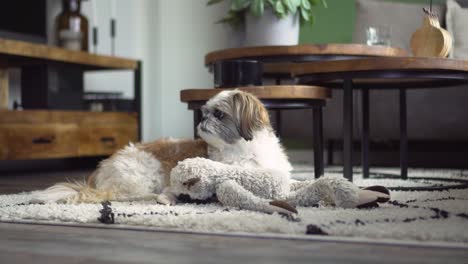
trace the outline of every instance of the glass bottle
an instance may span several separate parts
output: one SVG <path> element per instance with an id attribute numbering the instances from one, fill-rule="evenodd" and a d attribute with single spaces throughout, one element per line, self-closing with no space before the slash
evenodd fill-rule
<path id="1" fill-rule="evenodd" d="M 81 11 L 81 0 L 62 0 L 62 12 L 57 16 L 55 21 L 56 27 L 56 35 L 58 46 L 68 49 L 73 50 L 88 51 L 88 19 L 80 13 Z"/>

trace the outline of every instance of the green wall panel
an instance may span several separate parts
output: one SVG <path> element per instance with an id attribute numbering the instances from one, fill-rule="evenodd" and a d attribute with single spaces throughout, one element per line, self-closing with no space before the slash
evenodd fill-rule
<path id="1" fill-rule="evenodd" d="M 305 24 L 301 26 L 299 42 L 302 44 L 313 43 L 317 44 L 330 43 L 347 43 L 351 42 L 355 21 L 355 0 L 327 0 L 328 8 L 326 8 L 319 6 L 315 7 L 315 20 L 313 25 Z M 396 2 L 419 3 L 429 3 L 429 0 L 390 0 Z M 446 0 L 434 0 L 433 3 L 444 3 Z"/>

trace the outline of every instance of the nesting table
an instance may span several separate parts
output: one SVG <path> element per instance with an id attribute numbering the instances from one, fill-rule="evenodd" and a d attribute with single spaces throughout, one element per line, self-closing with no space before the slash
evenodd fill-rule
<path id="1" fill-rule="evenodd" d="M 396 57 L 390 58 L 376 57 L 369 58 L 334 61 L 322 61 L 303 63 L 293 63 L 288 65 L 291 74 L 296 77 L 296 82 L 321 85 L 344 90 L 343 105 L 344 176 L 352 181 L 353 177 L 352 164 L 352 158 L 353 148 L 352 144 L 353 132 L 353 106 L 352 93 L 357 89 L 362 90 L 363 112 L 362 155 L 363 177 L 369 177 L 369 89 L 399 89 L 400 99 L 400 157 L 401 177 L 406 180 L 408 167 L 407 156 L 407 116 L 406 93 L 407 89 L 416 88 L 448 87 L 461 84 L 468 83 L 468 61 L 438 58 L 404 57 Z"/>
<path id="2" fill-rule="evenodd" d="M 329 89 L 316 86 L 294 85 L 276 85 L 272 86 L 236 87 L 236 89 L 248 92 L 259 98 L 268 110 L 275 109 L 313 109 L 313 120 L 314 138 L 313 142 L 314 148 L 314 171 L 316 179 L 324 174 L 323 155 L 323 125 L 322 110 L 331 94 Z M 196 135 L 196 127 L 202 118 L 201 109 L 205 102 L 218 93 L 225 90 L 230 90 L 234 89 L 212 89 L 192 89 L 182 90 L 180 94 L 181 101 L 187 103 L 189 109 L 194 111 L 194 132 Z"/>

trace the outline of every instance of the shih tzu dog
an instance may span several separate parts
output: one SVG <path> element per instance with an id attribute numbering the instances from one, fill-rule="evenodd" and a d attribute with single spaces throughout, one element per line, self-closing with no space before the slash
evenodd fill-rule
<path id="1" fill-rule="evenodd" d="M 88 178 L 86 182 L 78 183 L 59 183 L 45 190 L 34 192 L 34 201 L 49 202 L 65 202 L 69 203 L 84 202 L 98 202 L 106 200 L 117 201 L 154 200 L 164 204 L 174 204 L 178 199 L 171 193 L 170 184 L 170 171 L 176 166 L 178 162 L 188 158 L 202 157 L 230 165 L 238 165 L 244 168 L 256 168 L 273 169 L 289 176 L 292 168 L 284 151 L 270 124 L 268 113 L 262 103 L 255 96 L 238 90 L 222 91 L 209 100 L 202 108 L 203 118 L 197 128 L 199 136 L 203 139 L 195 140 L 161 139 L 149 143 L 131 144 L 100 163 L 99 167 Z M 364 203 L 375 200 L 379 194 L 371 191 L 363 191 L 359 194 L 360 202 Z"/>

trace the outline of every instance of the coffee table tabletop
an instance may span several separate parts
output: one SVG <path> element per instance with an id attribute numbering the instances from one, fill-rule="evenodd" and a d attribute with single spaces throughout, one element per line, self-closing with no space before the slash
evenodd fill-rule
<path id="1" fill-rule="evenodd" d="M 371 89 L 389 89 L 404 88 L 408 89 L 419 88 L 425 88 L 457 85 L 466 82 L 466 73 L 468 70 L 468 61 L 451 59 L 439 58 L 411 57 L 375 57 L 373 58 L 364 58 L 357 60 L 308 62 L 271 65 L 270 68 L 287 68 L 291 75 L 299 78 L 299 83 L 313 83 L 322 85 L 327 84 L 326 86 L 331 88 L 340 87 L 341 85 L 339 81 L 344 79 L 345 76 L 350 76 L 358 88 L 367 87 Z M 272 69 L 272 71 L 277 71 L 280 69 Z"/>
<path id="2" fill-rule="evenodd" d="M 306 45 L 280 46 L 262 46 L 235 48 L 219 50 L 208 53 L 205 57 L 205 65 L 208 66 L 216 62 L 226 60 L 245 59 L 260 60 L 264 62 L 308 61 L 323 60 L 349 59 L 359 57 L 382 56 L 388 57 L 401 56 L 409 56 L 408 52 L 400 48 L 384 46 L 370 46 L 362 44 L 322 44 L 316 45 L 308 44 Z"/>
<path id="3" fill-rule="evenodd" d="M 298 75 L 332 72 L 347 72 L 351 71 L 355 72 L 359 71 L 363 72 L 367 71 L 392 70 L 401 70 L 399 71 L 415 70 L 446 71 L 468 71 L 468 61 L 463 60 L 440 58 L 416 57 L 376 57 L 372 58 L 366 58 L 341 61 L 331 61 L 309 62 L 290 64 L 292 74 L 297 76 Z"/>
<path id="4" fill-rule="evenodd" d="M 311 99 L 324 100 L 331 97 L 331 93 L 329 89 L 317 86 L 295 85 L 275 85 L 273 86 L 259 86 L 237 87 L 235 89 L 255 94 L 259 99 L 282 100 L 292 100 Z M 190 89 L 182 90 L 180 94 L 180 98 L 182 102 L 206 101 L 220 92 L 227 90 L 233 90 L 234 88 L 229 89 L 227 88 L 218 88 L 216 89 L 210 88 L 208 89 Z"/>

